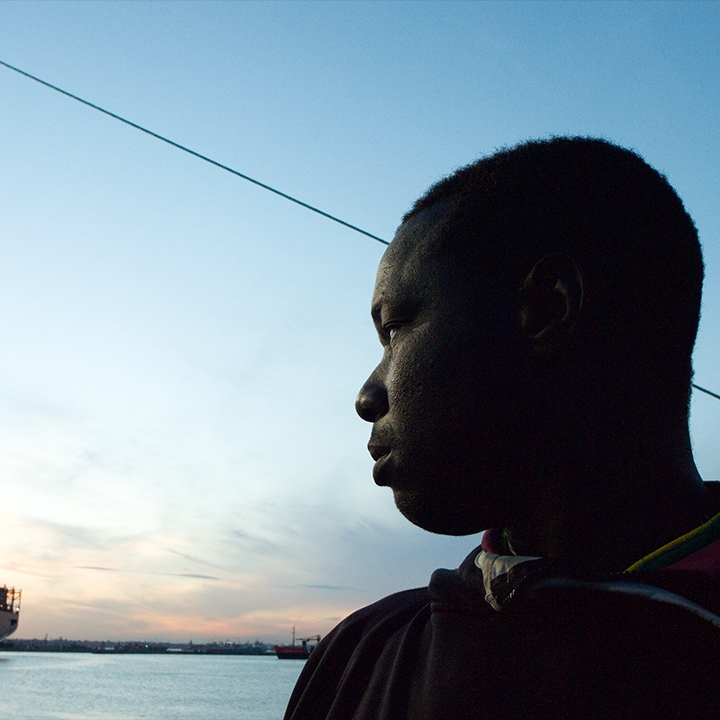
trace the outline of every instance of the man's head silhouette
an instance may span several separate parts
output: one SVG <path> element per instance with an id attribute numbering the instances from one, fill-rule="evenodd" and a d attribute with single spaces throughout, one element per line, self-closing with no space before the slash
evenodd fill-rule
<path id="1" fill-rule="evenodd" d="M 708 510 L 708 498 L 692 461 L 687 422 L 692 353 L 699 317 L 703 264 L 695 226 L 665 178 L 632 152 L 598 139 L 561 138 L 523 144 L 468 165 L 431 188 L 407 214 L 379 267 L 372 312 L 384 348 L 383 359 L 361 390 L 355 407 L 362 418 L 374 423 L 370 443 L 376 483 L 391 487 L 398 507 L 412 522 L 437 533 L 469 534 L 491 526 L 505 527 L 514 551 L 563 558 L 614 570 L 696 525 Z"/>
<path id="2" fill-rule="evenodd" d="M 464 718 L 631 718 L 684 720 L 717 717 L 720 697 L 720 483 L 703 483 L 693 462 L 688 426 L 692 350 L 698 326 L 703 265 L 695 227 L 669 182 L 636 154 L 596 138 L 558 138 L 521 144 L 463 168 L 430 189 L 406 215 L 378 270 L 371 311 L 383 348 L 382 360 L 361 389 L 355 404 L 360 417 L 373 424 L 369 445 L 377 484 L 391 487 L 400 512 L 420 527 L 439 533 L 466 534 L 488 530 L 456 570 L 435 569 L 428 586 L 394 593 L 349 615 L 313 652 L 293 694 L 287 717 L 299 720 L 406 718 L 429 720 Z"/>

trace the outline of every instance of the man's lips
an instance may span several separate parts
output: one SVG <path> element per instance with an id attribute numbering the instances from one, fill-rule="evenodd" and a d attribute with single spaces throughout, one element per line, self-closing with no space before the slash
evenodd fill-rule
<path id="1" fill-rule="evenodd" d="M 387 445 L 371 441 L 368 445 L 369 453 L 375 461 L 373 468 L 373 478 L 376 484 L 380 486 L 384 486 L 388 484 L 384 476 L 383 469 L 391 455 L 391 448 Z"/>

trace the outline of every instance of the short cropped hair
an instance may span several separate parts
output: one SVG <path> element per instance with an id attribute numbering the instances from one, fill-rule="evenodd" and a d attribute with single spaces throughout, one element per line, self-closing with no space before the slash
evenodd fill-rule
<path id="1" fill-rule="evenodd" d="M 599 332 L 618 355 L 619 392 L 642 385 L 644 395 L 660 393 L 676 409 L 688 409 L 692 371 L 691 356 L 698 328 L 704 267 L 695 225 L 668 180 L 634 152 L 601 139 L 578 137 L 559 137 L 522 144 L 503 150 L 460 169 L 431 187 L 415 204 L 402 222 L 443 199 L 451 203 L 435 251 L 450 253 L 489 277 L 488 272 L 519 287 L 536 261 L 548 253 L 561 252 L 573 258 L 584 274 L 589 296 L 588 311 L 596 340 Z"/>

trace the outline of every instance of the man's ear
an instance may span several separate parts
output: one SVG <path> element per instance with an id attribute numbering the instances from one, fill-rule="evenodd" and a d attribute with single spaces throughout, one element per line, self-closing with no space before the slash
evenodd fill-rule
<path id="1" fill-rule="evenodd" d="M 540 354 L 551 354 L 564 348 L 569 340 L 582 309 L 585 289 L 582 274 L 578 266 L 569 256 L 559 253 L 553 253 L 544 257 L 536 263 L 526 278 L 521 289 L 520 318 L 521 329 L 531 344 L 533 352 Z"/>

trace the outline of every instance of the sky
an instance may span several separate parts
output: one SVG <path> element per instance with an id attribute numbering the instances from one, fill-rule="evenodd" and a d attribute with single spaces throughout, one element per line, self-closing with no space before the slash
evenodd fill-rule
<path id="1" fill-rule="evenodd" d="M 300 636 L 326 633 L 344 615 L 391 592 L 425 584 L 435 567 L 456 567 L 480 538 L 446 538 L 415 529 L 395 510 L 389 489 L 374 486 L 366 445 L 371 428 L 354 414 L 354 396 L 381 356 L 369 314 L 370 297 L 383 245 L 320 217 L 0 67 L 0 523 L 0 583 L 23 588 L 19 637 L 174 640 L 289 640 L 293 625 Z M 720 4 L 709 2 L 343 2 L 0 2 L 0 59 L 389 240 L 406 210 L 428 186 L 462 164 L 522 140 L 564 134 L 600 136 L 634 149 L 670 179 L 697 224 L 706 257 L 706 286 L 695 363 L 697 383 L 720 392 Z M 720 401 L 695 392 L 690 423 L 697 464 L 706 480 L 720 478 Z"/>

